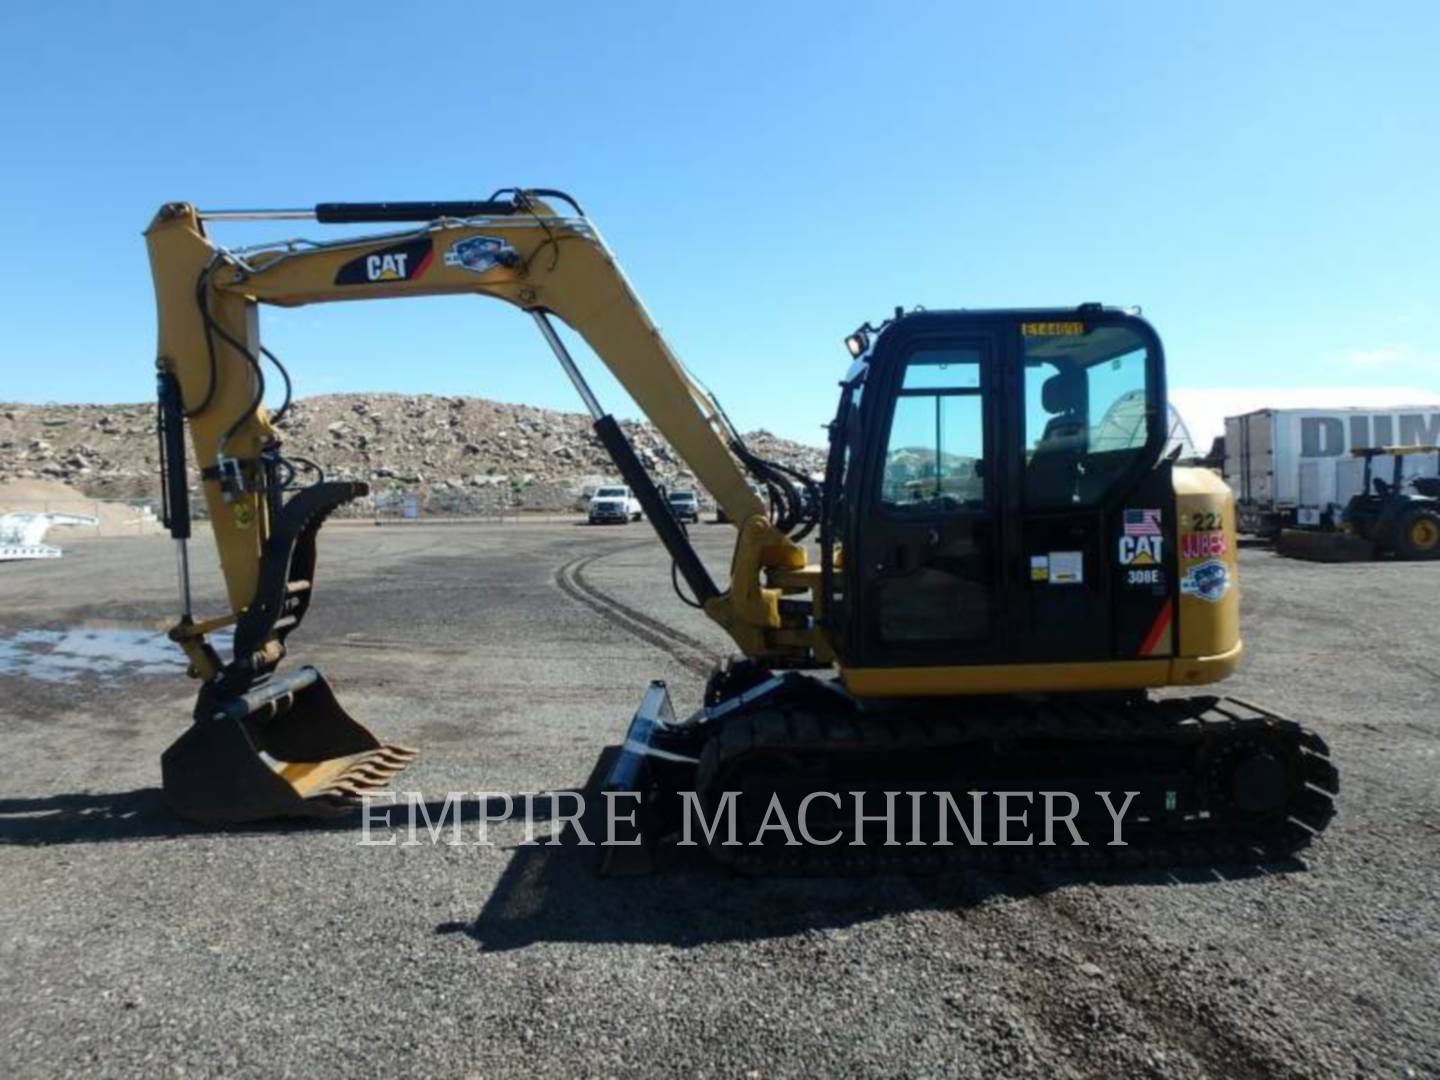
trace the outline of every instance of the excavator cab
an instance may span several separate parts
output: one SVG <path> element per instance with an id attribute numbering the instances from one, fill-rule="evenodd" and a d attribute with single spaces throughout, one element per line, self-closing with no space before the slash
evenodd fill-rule
<path id="1" fill-rule="evenodd" d="M 1073 794 L 1078 848 L 1093 845 L 1110 827 L 1105 801 L 1116 786 L 1134 797 L 1135 820 L 1124 857 L 1130 862 L 1279 857 L 1303 846 L 1330 821 L 1337 784 L 1323 741 L 1293 722 L 1255 706 L 1209 695 L 1152 700 L 1149 689 L 1213 683 L 1229 675 L 1241 657 L 1233 499 L 1212 472 L 1177 466 L 1170 450 L 1163 348 L 1154 328 L 1132 313 L 1084 304 L 1071 309 L 901 312 L 846 339 L 854 362 L 842 382 L 821 496 L 819 588 L 809 613 L 839 672 L 831 678 L 744 661 L 716 673 L 700 711 L 677 721 L 667 695 L 654 685 L 642 701 L 607 789 L 646 791 L 647 836 L 660 837 L 689 811 L 672 794 L 690 791 L 708 813 L 734 812 L 740 844 L 711 844 L 715 857 L 748 872 L 850 871 L 858 867 L 936 863 L 931 803 L 996 790 Z M 843 791 L 857 806 L 823 818 L 834 840 L 795 846 L 771 834 L 776 813 L 792 821 Z M 632 851 L 606 862 L 618 874 L 647 865 Z M 888 806 L 880 829 L 858 807 Z M 894 799 L 905 792 L 914 802 L 894 823 Z M 798 586 L 800 577 L 781 572 L 771 581 Z M 808 610 L 792 596 L 781 610 Z M 977 855 L 946 851 L 948 862 Z"/>
<path id="2" fill-rule="evenodd" d="M 883 670 L 925 667 L 929 684 L 1004 680 L 1014 665 L 1085 664 L 1085 686 L 1104 684 L 1106 665 L 1170 653 L 1169 618 L 1177 552 L 1163 541 L 1163 529 L 1175 519 L 1175 494 L 1164 452 L 1167 436 L 1163 352 L 1153 328 L 1136 316 L 1096 307 L 1065 311 L 921 312 L 895 319 L 861 354 L 846 381 L 832 435 L 825 532 L 848 556 L 830 572 L 834 586 L 826 618 L 847 685 L 868 692 L 904 692 Z M 1061 690 L 1069 679 L 1043 667 L 1015 671 L 1031 687 L 1044 680 Z M 1211 655 L 1239 648 L 1234 623 L 1218 631 Z M 1113 671 L 1114 686 L 1132 686 L 1134 675 L 1122 666 Z"/>

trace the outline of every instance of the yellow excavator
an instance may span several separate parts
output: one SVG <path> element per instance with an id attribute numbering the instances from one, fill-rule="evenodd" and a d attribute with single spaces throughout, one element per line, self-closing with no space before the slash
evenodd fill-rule
<path id="1" fill-rule="evenodd" d="M 1134 791 L 1126 847 L 1070 847 L 1076 857 L 1271 859 L 1296 852 L 1329 824 L 1339 783 L 1322 738 L 1295 722 L 1233 699 L 1151 692 L 1215 683 L 1241 659 L 1233 497 L 1210 471 L 1177 466 L 1168 448 L 1165 366 L 1160 338 L 1138 314 L 1093 304 L 1061 309 L 903 311 L 851 334 L 823 481 L 754 454 L 715 400 L 675 357 L 593 223 L 571 196 L 549 189 L 503 189 L 483 201 L 321 204 L 301 210 L 200 210 L 183 202 L 163 206 L 146 233 L 158 302 L 158 410 L 166 520 L 178 546 L 183 612 L 172 632 L 201 685 L 192 725 L 162 757 L 164 793 L 180 816 L 212 823 L 331 813 L 387 782 L 415 753 L 380 741 L 346 713 L 314 667 L 280 667 L 314 593 L 317 530 L 331 511 L 368 491 L 363 483 L 324 479 L 317 464 L 288 458 L 264 399 L 267 363 L 285 371 L 259 340 L 260 307 L 462 293 L 504 300 L 532 318 L 594 419 L 594 432 L 637 497 L 695 602 L 732 638 L 738 655 L 713 673 L 698 709 L 678 720 L 662 682 L 647 689 L 604 788 L 638 793 L 647 846 L 674 829 L 682 794 L 757 826 L 776 800 L 791 807 L 821 791 L 869 792 L 888 801 L 901 789 L 942 798 L 991 789 L 1080 792 L 1079 829 L 1111 828 L 1097 796 Z M 552 320 L 580 334 L 711 494 L 737 533 L 727 581 L 714 581 L 618 425 L 588 386 Z M 742 868 L 820 868 L 934 845 L 919 809 L 899 840 L 862 815 L 832 814 L 838 847 L 772 838 L 738 846 L 711 839 L 714 854 Z M 190 608 L 187 428 L 228 593 L 229 612 L 198 619 Z M 206 221 L 275 220 L 400 224 L 399 232 L 224 248 L 208 238 Z M 222 659 L 212 637 L 233 627 L 233 654 Z"/>

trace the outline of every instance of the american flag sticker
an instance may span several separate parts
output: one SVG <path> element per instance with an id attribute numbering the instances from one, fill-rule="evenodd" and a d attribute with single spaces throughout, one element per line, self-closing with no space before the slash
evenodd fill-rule
<path id="1" fill-rule="evenodd" d="M 1135 537 L 1161 536 L 1162 532 L 1161 523 L 1162 517 L 1160 509 L 1125 509 L 1123 520 L 1123 531 L 1125 536 Z"/>

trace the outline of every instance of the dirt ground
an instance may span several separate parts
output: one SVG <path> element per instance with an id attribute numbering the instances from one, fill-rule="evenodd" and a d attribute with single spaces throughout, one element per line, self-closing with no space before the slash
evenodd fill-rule
<path id="1" fill-rule="evenodd" d="M 0 797 L 0 1053 L 7 1075 L 517 1075 L 1416 1076 L 1440 1074 L 1440 790 L 1440 668 L 1431 631 L 1440 565 L 1313 565 L 1242 551 L 1246 662 L 1225 690 L 1308 722 L 1327 738 L 1342 775 L 1339 817 L 1303 862 L 1260 872 L 1238 868 L 1080 878 L 1055 872 L 789 880 L 744 879 L 676 852 L 648 879 L 597 878 L 593 849 L 525 846 L 519 825 L 496 827 L 497 846 L 361 846 L 355 824 L 207 829 L 177 822 L 159 798 L 158 755 L 187 725 L 194 687 L 159 632 L 175 611 L 174 559 L 164 538 L 76 541 L 59 562 L 0 565 L 0 720 L 7 770 Z M 579 791 L 607 760 L 650 678 L 666 679 L 679 706 L 697 703 L 703 680 L 681 650 L 660 648 L 574 595 L 578 565 L 589 589 L 691 638 L 690 652 L 724 651 L 723 635 L 673 598 L 666 565 L 644 525 L 600 529 L 554 524 L 328 526 L 313 608 L 291 654 L 324 670 L 350 711 L 384 737 L 423 750 L 398 786 L 427 793 Z M 218 603 L 218 578 L 204 542 L 193 544 L 202 613 Z M 694 529 L 706 557 L 724 566 L 730 530 Z"/>

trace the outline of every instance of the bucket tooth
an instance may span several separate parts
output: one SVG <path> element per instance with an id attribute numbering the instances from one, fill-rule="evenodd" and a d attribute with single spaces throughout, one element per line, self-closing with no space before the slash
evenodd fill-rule
<path id="1" fill-rule="evenodd" d="M 404 769 L 406 762 L 395 763 L 387 762 L 382 756 L 386 748 L 383 747 L 370 753 L 359 755 L 349 760 L 341 759 L 337 762 L 335 771 L 328 773 L 328 781 L 313 788 L 315 796 L 328 796 L 339 795 L 355 798 L 386 792 L 388 781 Z"/>
<path id="2" fill-rule="evenodd" d="M 1339 781 L 1338 772 L 1330 761 L 1316 757 L 1309 757 L 1305 764 L 1306 778 L 1313 784 L 1332 794 L 1337 794 L 1339 789 Z"/>

